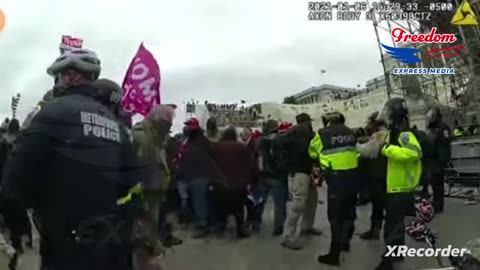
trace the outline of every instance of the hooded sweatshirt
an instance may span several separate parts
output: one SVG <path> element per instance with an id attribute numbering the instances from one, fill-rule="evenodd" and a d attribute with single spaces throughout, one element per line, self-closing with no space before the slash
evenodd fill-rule
<path id="1" fill-rule="evenodd" d="M 133 143 L 138 156 L 145 162 L 152 162 L 152 171 L 149 178 L 142 181 L 144 188 L 150 190 L 160 190 L 165 191 L 168 187 L 171 175 L 167 163 L 165 147 L 173 118 L 173 113 L 171 108 L 166 105 L 157 105 L 144 120 L 133 127 L 132 131 Z"/>

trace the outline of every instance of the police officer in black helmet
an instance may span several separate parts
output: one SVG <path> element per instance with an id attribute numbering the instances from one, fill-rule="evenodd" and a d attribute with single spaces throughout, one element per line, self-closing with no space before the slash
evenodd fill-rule
<path id="1" fill-rule="evenodd" d="M 384 229 L 384 241 L 386 246 L 394 246 L 405 245 L 404 219 L 413 205 L 413 194 L 419 183 L 422 170 L 421 160 L 422 156 L 422 148 L 417 138 L 409 126 L 409 115 L 405 100 L 398 98 L 392 98 L 386 102 L 384 108 L 378 118 L 385 122 L 388 132 L 383 142 L 382 153 L 387 159 L 386 192 L 386 215 Z M 395 257 L 386 252 L 382 257 L 380 264 L 374 269 L 379 270 L 388 270 L 393 269 L 394 262 L 404 259 L 401 257 Z"/>
<path id="2" fill-rule="evenodd" d="M 137 164 L 133 163 L 128 157 L 134 155 L 130 150 L 130 142 L 116 116 L 104 99 L 100 98 L 91 83 L 97 79 L 100 73 L 100 61 L 95 53 L 87 50 L 74 50 L 63 54 L 48 69 L 48 74 L 58 77 L 58 83 L 62 89 L 62 94 L 47 104 L 37 113 L 19 141 L 15 154 L 8 163 L 3 174 L 4 180 L 2 188 L 3 195 L 28 208 L 33 208 L 39 221 L 42 240 L 47 243 L 48 248 L 42 252 L 42 269 L 69 270 L 100 270 L 109 269 L 130 270 L 132 253 L 131 237 L 133 217 L 129 205 L 119 205 L 118 200 L 126 195 L 131 187 L 136 185 L 142 174 Z"/>
<path id="3" fill-rule="evenodd" d="M 429 183 L 425 183 L 424 188 L 424 192 L 428 192 L 428 184 L 432 185 L 433 195 L 433 204 L 435 213 L 439 213 L 443 211 L 444 205 L 444 169 L 446 168 L 451 156 L 451 146 L 452 136 L 451 131 L 448 125 L 442 121 L 442 115 L 439 108 L 435 106 L 435 108 L 430 109 L 426 116 L 427 128 L 427 134 L 433 145 L 430 161 L 428 164 L 428 169 L 430 172 Z"/>
<path id="4" fill-rule="evenodd" d="M 348 252 L 350 249 L 350 241 L 353 235 L 354 229 L 354 222 L 356 218 L 355 206 L 357 193 L 359 189 L 359 181 L 357 173 L 358 161 L 357 152 L 355 147 L 356 143 L 354 132 L 345 125 L 345 118 L 340 112 L 333 112 L 322 117 L 324 128 L 320 129 L 310 143 L 309 152 L 311 158 L 319 160 L 321 169 L 328 186 L 327 214 L 331 230 L 331 236 L 330 249 L 328 254 L 318 256 L 318 262 L 323 264 L 334 265 L 340 265 L 339 257 L 341 252 Z"/>

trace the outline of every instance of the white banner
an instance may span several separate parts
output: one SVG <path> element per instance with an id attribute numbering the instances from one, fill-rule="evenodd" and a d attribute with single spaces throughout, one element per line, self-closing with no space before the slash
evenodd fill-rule
<path id="1" fill-rule="evenodd" d="M 59 46 L 60 52 L 62 53 L 67 50 L 82 48 L 83 44 L 83 39 L 70 36 L 71 35 L 62 35 L 61 42 Z"/>

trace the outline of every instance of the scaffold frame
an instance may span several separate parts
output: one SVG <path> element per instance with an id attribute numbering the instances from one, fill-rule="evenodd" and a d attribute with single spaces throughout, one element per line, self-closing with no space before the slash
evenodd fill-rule
<path id="1" fill-rule="evenodd" d="M 450 107 L 456 107 L 461 106 L 454 97 L 465 92 L 468 83 L 474 72 L 474 66 L 472 61 L 472 57 L 466 57 L 468 63 L 464 63 L 462 59 L 450 59 L 447 62 L 443 54 L 441 58 L 442 67 L 451 67 L 455 69 L 455 75 L 416 75 L 419 80 L 420 87 L 419 91 L 424 99 L 432 99 L 437 103 Z M 381 20 L 378 12 L 371 8 L 371 1 L 367 1 L 368 11 L 372 13 L 372 23 L 375 31 L 382 65 L 385 78 L 386 88 L 388 98 L 392 97 L 392 95 L 407 98 L 407 86 L 402 83 L 394 83 L 400 75 L 393 75 L 385 63 L 387 58 L 381 45 L 388 42 L 380 35 L 381 31 L 389 33 L 391 39 L 390 43 L 395 47 L 397 46 L 390 34 L 395 27 L 399 27 L 405 30 L 409 34 L 424 34 L 430 32 L 431 29 L 427 29 L 417 21 L 389 21 Z M 421 68 L 425 67 L 425 58 L 423 62 L 408 66 L 399 62 L 397 67 L 417 67 Z M 464 34 L 462 27 L 459 27 L 459 34 L 464 44 L 468 42 Z M 480 37 L 478 36 L 474 39 L 469 42 L 476 42 L 480 44 Z M 412 43 L 407 45 L 418 49 L 418 44 Z M 473 86 L 477 89 L 475 80 L 472 80 Z M 433 47 L 430 45 L 422 45 L 429 49 Z M 474 32 L 480 33 L 477 25 Z M 454 0 L 458 5 L 458 0 Z"/>

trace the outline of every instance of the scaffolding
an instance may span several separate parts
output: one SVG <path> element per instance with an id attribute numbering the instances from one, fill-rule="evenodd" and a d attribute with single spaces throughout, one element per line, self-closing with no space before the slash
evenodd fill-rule
<path id="1" fill-rule="evenodd" d="M 384 54 L 381 45 L 392 43 L 394 47 L 398 46 L 394 41 L 390 34 L 392 30 L 397 27 L 401 28 L 409 34 L 429 33 L 431 29 L 424 24 L 417 21 L 388 21 L 380 19 L 378 13 L 370 6 L 370 2 L 367 1 L 368 10 L 372 15 L 372 22 L 376 34 L 381 61 L 383 68 L 386 85 L 387 97 L 399 96 L 409 100 L 423 100 L 425 104 L 429 104 L 433 102 L 451 108 L 457 108 L 461 105 L 456 97 L 464 93 L 468 87 L 478 89 L 476 80 L 469 80 L 474 77 L 475 71 L 480 65 L 475 66 L 472 59 L 471 54 L 464 58 L 458 57 L 452 57 L 448 59 L 442 54 L 432 59 L 428 59 L 423 54 L 421 57 L 422 62 L 411 65 L 403 64 L 396 60 Z M 392 71 L 394 67 L 423 68 L 440 67 L 451 68 L 455 68 L 455 75 L 429 75 L 425 74 L 412 76 L 393 75 Z M 477 33 L 480 33 L 478 27 L 475 27 L 475 38 L 466 38 L 462 27 L 458 27 L 458 35 L 463 43 L 468 45 L 473 42 L 480 44 L 480 39 Z M 425 52 L 433 48 L 430 44 L 424 44 L 413 43 L 407 45 L 421 50 Z M 382 40 L 381 30 L 389 33 L 391 40 Z M 480 0 L 471 1 L 476 4 L 480 4 Z"/>

